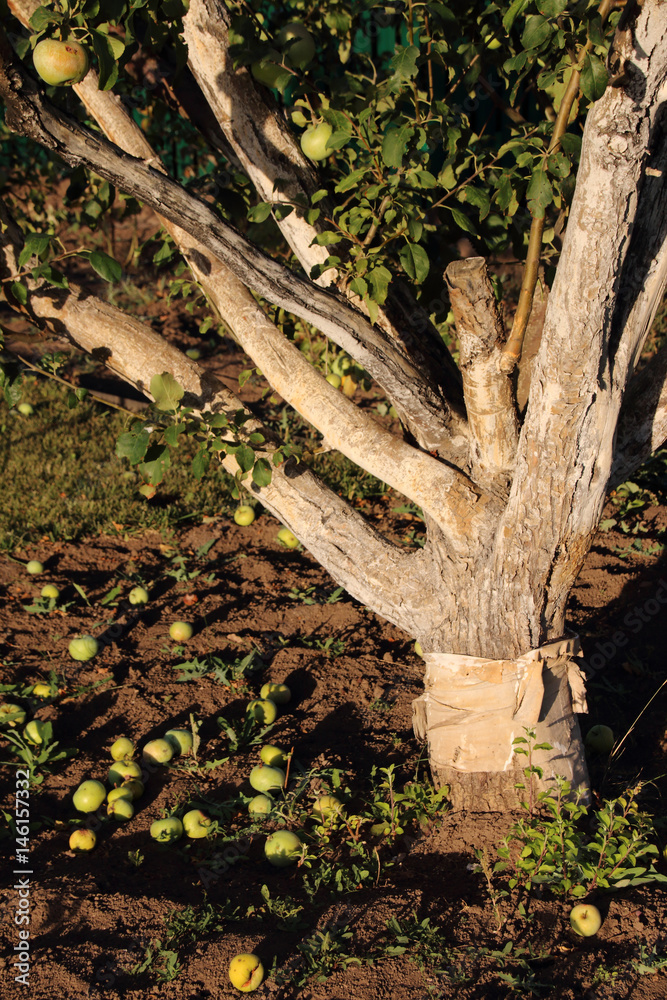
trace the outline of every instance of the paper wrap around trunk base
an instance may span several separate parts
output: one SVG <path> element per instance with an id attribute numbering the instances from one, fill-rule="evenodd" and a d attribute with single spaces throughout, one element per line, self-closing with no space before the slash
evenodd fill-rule
<path id="1" fill-rule="evenodd" d="M 550 688 L 567 677 L 573 711 L 587 712 L 583 674 L 574 658 L 581 655 L 580 637 L 573 635 L 530 651 L 514 660 L 493 660 L 465 655 L 429 653 L 424 655 L 426 666 L 424 694 L 413 702 L 413 728 L 418 739 L 428 740 L 430 763 L 435 768 L 451 768 L 461 772 L 497 772 L 510 770 L 516 763 L 512 745 L 514 738 L 524 736 L 524 728 L 536 728 L 545 699 L 545 684 Z"/>

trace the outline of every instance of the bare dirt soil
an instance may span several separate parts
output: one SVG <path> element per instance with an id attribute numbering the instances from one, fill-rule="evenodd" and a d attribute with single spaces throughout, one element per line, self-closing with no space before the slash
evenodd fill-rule
<path id="1" fill-rule="evenodd" d="M 31 579 L 17 560 L 0 558 L 0 650 L 3 684 L 26 686 L 57 672 L 58 693 L 50 700 L 14 696 L 36 719 L 52 722 L 55 740 L 78 753 L 43 770 L 45 781 L 30 792 L 29 875 L 17 875 L 13 826 L 15 764 L 4 764 L 3 775 L 2 997 L 7 998 L 165 997 L 192 1000 L 238 996 L 226 977 L 229 961 L 237 952 L 257 952 L 268 974 L 255 996 L 312 1000 L 420 1000 L 435 997 L 488 998 L 522 995 L 650 1000 L 667 996 L 667 976 L 656 968 L 667 953 L 665 891 L 653 885 L 595 897 L 605 920 L 595 938 L 577 938 L 568 926 L 569 900 L 544 894 L 492 900 L 482 875 L 472 870 L 475 848 L 487 848 L 491 859 L 514 817 L 453 814 L 444 805 L 424 827 L 409 820 L 401 835 L 384 837 L 361 827 L 375 866 L 357 865 L 349 847 L 354 821 L 331 833 L 332 847 L 312 839 L 313 820 L 296 811 L 287 822 L 343 871 L 342 881 L 313 886 L 317 863 L 275 869 L 264 859 L 263 842 L 277 822 L 249 825 L 245 804 L 252 794 L 247 774 L 258 761 L 259 744 L 235 751 L 218 717 L 240 730 L 248 700 L 268 680 L 288 683 L 293 696 L 266 739 L 294 752 L 290 773 L 291 788 L 306 775 L 301 800 L 308 809 L 334 767 L 343 771 L 348 815 L 364 815 L 373 796 L 370 770 L 396 764 L 397 787 L 426 774 L 411 729 L 411 702 L 421 691 L 422 664 L 407 637 L 346 596 L 327 604 L 337 586 L 304 551 L 287 551 L 276 542 L 277 522 L 265 514 L 247 529 L 224 517 L 191 528 L 166 544 L 156 533 L 143 538 L 99 538 L 78 544 L 39 542 L 16 557 L 41 559 L 46 572 Z M 600 534 L 572 596 L 570 622 L 581 634 L 590 666 L 591 717 L 581 723 L 606 722 L 623 735 L 664 678 L 665 562 L 632 546 L 626 534 Z M 73 821 L 72 793 L 84 778 L 106 779 L 112 740 L 126 734 L 142 745 L 172 726 L 188 726 L 191 713 L 201 722 L 199 766 L 153 769 L 132 821 L 94 820 L 99 840 L 92 854 L 76 855 L 67 848 Z M 663 690 L 647 709 L 613 765 L 591 761 L 596 798 L 613 796 L 629 781 L 658 779 L 667 770 L 666 699 Z M 220 822 L 216 835 L 162 846 L 149 837 L 150 824 L 161 814 L 197 802 Z M 29 885 L 30 987 L 15 981 L 22 905 L 17 884 Z M 663 849 L 663 782 L 658 780 L 644 791 L 639 803 L 656 817 L 656 842 Z M 72 636 L 94 633 L 103 645 L 96 659 L 78 664 L 66 652 Z M 58 585 L 65 611 L 27 612 L 46 581 Z M 195 636 L 179 651 L 167 635 L 173 620 L 191 621 Z M 255 649 L 257 671 L 244 680 L 223 669 Z M 125 597 L 140 577 L 152 593 L 148 605 L 132 609 Z M 649 510 L 650 537 L 665 527 L 667 511 Z M 220 670 L 201 676 L 206 656 Z M 2 761 L 16 760 L 3 740 Z M 101 603 L 118 584 L 121 593 Z"/>

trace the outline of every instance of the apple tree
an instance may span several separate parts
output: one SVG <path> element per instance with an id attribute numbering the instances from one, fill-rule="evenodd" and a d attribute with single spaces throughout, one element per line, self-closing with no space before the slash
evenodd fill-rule
<path id="1" fill-rule="evenodd" d="M 104 187 L 107 211 L 115 197 L 157 213 L 163 234 L 158 255 L 177 290 L 203 295 L 269 385 L 333 450 L 403 495 L 424 514 L 425 543 L 414 551 L 395 545 L 315 474 L 307 457 L 293 454 L 276 427 L 143 322 L 71 280 L 50 227 L 8 190 L 0 222 L 0 264 L 6 300 L 37 325 L 96 358 L 153 400 L 150 418 L 133 420 L 117 446 L 154 489 L 181 438 L 198 440 L 193 476 L 217 461 L 289 529 L 347 592 L 420 642 L 426 665 L 424 696 L 415 703 L 415 729 L 428 743 L 434 778 L 450 785 L 453 802 L 476 809 L 503 808 L 513 803 L 519 767 L 514 740 L 535 728 L 545 783 L 560 773 L 585 792 L 587 780 L 576 713 L 585 709 L 578 638 L 567 630 L 566 601 L 595 534 L 607 492 L 646 459 L 667 437 L 667 349 L 638 369 L 638 360 L 665 288 L 667 8 L 660 0 L 514 0 L 509 4 L 455 0 L 285 0 L 56 0 L 3 0 L 0 89 L 7 128 L 36 144 L 81 190 Z M 121 267 L 104 253 L 82 249 L 78 257 L 111 281 Z M 393 423 L 364 406 L 362 379 L 380 395 Z M 187 141 L 188 170 L 168 155 L 170 134 Z M 19 401 L 18 376 L 9 366 L 2 377 L 6 398 Z M 321 338 L 319 355 L 300 351 L 298 331 Z M 515 296 L 505 277 L 521 268 L 521 288 Z M 81 80 L 80 47 L 91 67 Z M 472 255 L 457 252 L 464 238 Z"/>

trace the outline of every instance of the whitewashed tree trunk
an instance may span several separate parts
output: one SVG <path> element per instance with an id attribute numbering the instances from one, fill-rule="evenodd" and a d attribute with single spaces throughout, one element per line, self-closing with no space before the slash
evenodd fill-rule
<path id="1" fill-rule="evenodd" d="M 483 261 L 475 259 L 449 266 L 447 279 L 461 342 L 461 379 L 427 333 L 422 345 L 400 307 L 374 327 L 352 301 L 288 270 L 259 252 L 200 202 L 166 177 L 144 137 L 112 94 L 99 92 L 92 73 L 75 89 L 114 146 L 50 107 L 1 42 L 0 90 L 10 125 L 73 164 L 84 164 L 156 210 L 210 299 L 273 387 L 335 448 L 422 507 L 428 531 L 424 548 L 410 554 L 390 543 L 304 467 L 288 462 L 266 487 L 248 486 L 352 595 L 420 641 L 427 663 L 427 694 L 415 707 L 416 730 L 429 740 L 434 777 L 450 785 L 453 803 L 474 810 L 508 808 L 516 803 L 515 781 L 523 763 L 512 753 L 512 740 L 531 727 L 554 747 L 539 758 L 547 782 L 561 773 L 585 793 L 587 779 L 575 709 L 584 710 L 575 639 L 566 632 L 566 601 L 590 546 L 609 485 L 635 468 L 667 435 L 667 354 L 663 351 L 637 377 L 633 370 L 667 282 L 665 169 L 667 153 L 662 116 L 667 65 L 667 16 L 661 0 L 646 0 L 622 38 L 624 85 L 609 89 L 588 115 L 577 185 L 556 279 L 550 293 L 538 351 L 522 372 L 520 408 L 509 378 L 497 368 L 503 334 Z M 235 75 L 226 59 L 226 22 L 217 0 L 192 0 L 186 28 L 193 71 L 223 131 L 265 200 L 272 200 L 276 179 L 307 192 L 313 179 L 291 136 L 244 71 Z M 32 282 L 24 310 L 35 322 L 66 336 L 146 393 L 152 375 L 169 370 L 185 388 L 188 406 L 232 412 L 242 405 L 237 397 L 141 323 L 75 287 L 66 292 Z M 327 383 L 267 319 L 250 289 L 312 323 L 364 365 L 406 419 L 410 441 L 389 434 Z M 21 235 L 5 213 L 0 218 L 0 277 L 16 274 Z M 305 221 L 296 213 L 285 233 L 307 270 L 318 260 Z M 9 0 L 11 10 L 25 22 L 36 5 L 33 0 Z M 236 461 L 228 454 L 223 464 L 234 473 Z"/>

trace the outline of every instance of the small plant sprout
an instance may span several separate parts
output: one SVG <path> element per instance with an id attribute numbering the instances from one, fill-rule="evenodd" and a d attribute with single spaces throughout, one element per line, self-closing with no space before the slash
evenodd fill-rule
<path id="1" fill-rule="evenodd" d="M 260 960 L 255 954 L 239 954 L 232 959 L 229 968 L 229 979 L 233 986 L 241 992 L 251 992 L 257 989 L 263 981 L 264 975 L 264 970 Z"/>
<path id="2" fill-rule="evenodd" d="M 279 830 L 269 835 L 265 843 L 264 852 L 267 860 L 276 867 L 286 867 L 297 862 L 302 853 L 303 844 L 299 837 L 291 831 L 285 830 Z"/>
<path id="3" fill-rule="evenodd" d="M 240 505 L 234 513 L 234 521 L 241 526 L 248 526 L 254 522 L 255 518 L 255 513 L 253 508 L 248 505 Z"/>
<path id="4" fill-rule="evenodd" d="M 104 785 L 99 781 L 92 779 L 85 781 L 78 787 L 73 796 L 73 805 L 77 811 L 87 813 L 96 812 L 104 802 L 106 797 L 106 790 Z"/>
<path id="5" fill-rule="evenodd" d="M 263 699 L 268 699 L 272 701 L 277 705 L 286 705 L 291 699 L 291 692 L 287 684 L 267 682 L 262 687 L 260 691 L 260 697 Z"/>
<path id="6" fill-rule="evenodd" d="M 115 740 L 110 749 L 110 754 L 113 760 L 117 762 L 132 758 L 135 751 L 135 746 L 132 740 L 123 736 Z"/>
<path id="7" fill-rule="evenodd" d="M 172 623 L 169 629 L 169 634 L 171 639 L 176 642 L 181 643 L 189 641 L 192 637 L 193 633 L 193 628 L 191 624 L 177 621 Z"/>
<path id="8" fill-rule="evenodd" d="M 69 849 L 78 853 L 87 853 L 95 848 L 97 840 L 96 835 L 94 831 L 86 828 L 77 828 L 71 834 L 69 838 Z"/>
<path id="9" fill-rule="evenodd" d="M 275 702 L 269 699 L 255 699 L 249 703 L 246 709 L 246 713 L 256 721 L 264 725 L 271 725 L 276 719 L 278 714 L 278 710 Z"/>
<path id="10" fill-rule="evenodd" d="M 44 572 L 44 566 L 40 561 L 36 560 L 30 560 L 26 565 L 26 571 L 31 575 L 38 575 Z"/>
<path id="11" fill-rule="evenodd" d="M 83 662 L 90 660 L 97 654 L 99 646 L 97 639 L 89 635 L 87 635 L 71 640 L 68 648 L 70 656 L 75 660 Z"/>

